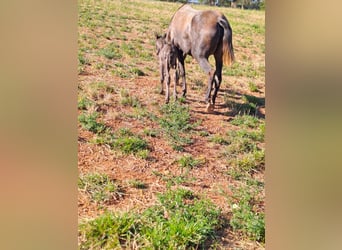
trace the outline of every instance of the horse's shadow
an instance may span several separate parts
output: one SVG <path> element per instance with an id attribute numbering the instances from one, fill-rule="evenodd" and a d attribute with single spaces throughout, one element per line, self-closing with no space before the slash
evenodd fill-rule
<path id="1" fill-rule="evenodd" d="M 254 116 L 258 118 L 265 119 L 265 115 L 262 111 L 265 107 L 265 97 L 258 97 L 253 95 L 245 94 L 227 89 L 220 89 L 219 92 L 221 96 L 221 102 L 215 104 L 215 110 L 209 114 L 213 115 L 228 117 L 228 121 L 234 117 L 238 115 L 249 115 Z M 193 112 L 200 114 L 204 114 L 202 115 L 208 114 L 205 110 L 206 103 L 202 100 L 198 100 L 193 98 L 187 98 L 186 101 L 188 104 L 193 103 L 197 103 L 203 107 L 201 110 L 196 110 Z"/>

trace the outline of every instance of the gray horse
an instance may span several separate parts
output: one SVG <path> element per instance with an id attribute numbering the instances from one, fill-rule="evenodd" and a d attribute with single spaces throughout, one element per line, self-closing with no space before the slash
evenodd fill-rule
<path id="1" fill-rule="evenodd" d="M 226 17 L 221 12 L 210 10 L 201 11 L 193 9 L 190 5 L 185 4 L 181 6 L 173 16 L 170 24 L 166 33 L 165 42 L 174 45 L 178 50 L 177 54 L 179 63 L 178 64 L 179 72 L 182 78 L 183 90 L 183 96 L 185 96 L 187 89 L 186 85 L 184 61 L 187 55 L 190 55 L 196 59 L 200 66 L 208 76 L 208 87 L 205 99 L 207 106 L 206 111 L 210 112 L 214 110 L 216 97 L 222 80 L 222 69 L 223 63 L 230 66 L 234 60 L 234 53 L 232 39 L 232 30 Z M 216 70 L 212 69 L 208 61 L 209 55 L 214 55 L 216 66 Z M 211 99 L 211 93 L 213 86 L 214 91 Z"/>

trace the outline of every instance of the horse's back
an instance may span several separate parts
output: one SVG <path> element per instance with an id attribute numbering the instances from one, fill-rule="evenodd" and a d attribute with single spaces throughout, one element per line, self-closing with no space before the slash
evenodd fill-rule
<path id="1" fill-rule="evenodd" d="M 167 36 L 168 41 L 173 42 L 177 46 L 181 48 L 185 53 L 190 54 L 193 47 L 201 36 L 205 36 L 209 38 L 211 36 L 216 36 L 217 29 L 217 25 L 219 18 L 223 15 L 219 12 L 211 10 L 207 10 L 203 11 L 193 9 L 190 5 L 184 5 L 175 13 L 172 19 L 168 29 Z"/>

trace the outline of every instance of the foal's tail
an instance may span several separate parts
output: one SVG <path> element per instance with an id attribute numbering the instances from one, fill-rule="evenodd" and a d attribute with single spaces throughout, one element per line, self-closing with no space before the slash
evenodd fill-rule
<path id="1" fill-rule="evenodd" d="M 219 24 L 224 30 L 224 34 L 222 39 L 223 45 L 223 58 L 222 58 L 225 65 L 229 66 L 230 65 L 234 62 L 235 59 L 233 46 L 232 39 L 232 30 L 229 23 L 227 19 L 224 15 L 222 15 L 219 20 Z"/>

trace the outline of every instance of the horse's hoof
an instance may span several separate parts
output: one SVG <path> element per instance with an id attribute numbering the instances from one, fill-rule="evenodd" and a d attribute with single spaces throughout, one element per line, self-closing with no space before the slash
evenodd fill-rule
<path id="1" fill-rule="evenodd" d="M 212 113 L 214 110 L 214 105 L 210 103 L 208 103 L 206 107 L 206 112 L 208 113 Z"/>

